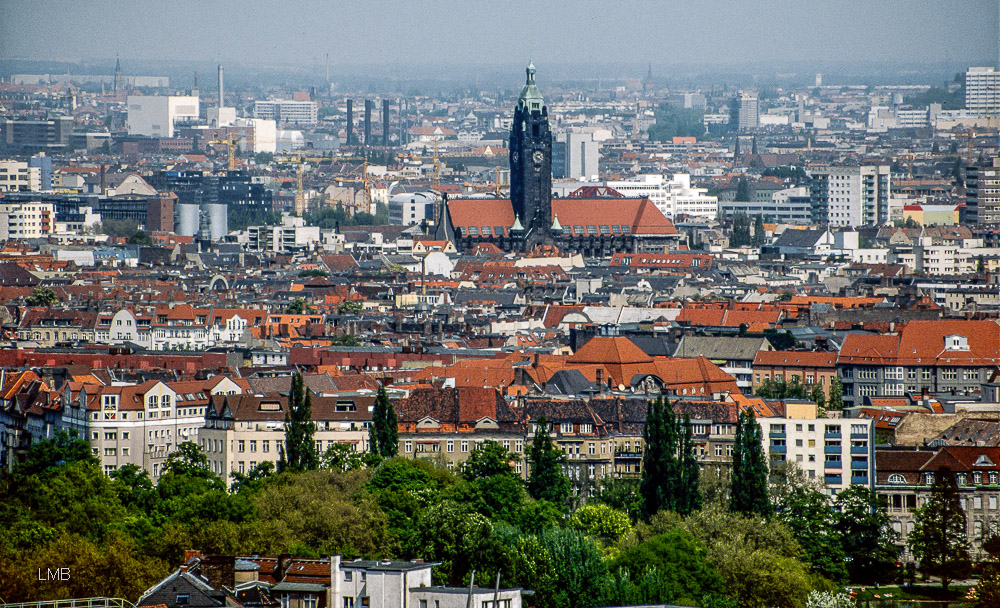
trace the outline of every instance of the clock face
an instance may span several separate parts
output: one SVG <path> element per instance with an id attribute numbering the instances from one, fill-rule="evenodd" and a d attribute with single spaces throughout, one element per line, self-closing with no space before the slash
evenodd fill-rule
<path id="1" fill-rule="evenodd" d="M 540 164 L 541 163 L 543 159 L 543 155 L 542 151 L 538 150 L 540 151 L 535 151 L 533 155 L 533 160 L 536 164 Z"/>

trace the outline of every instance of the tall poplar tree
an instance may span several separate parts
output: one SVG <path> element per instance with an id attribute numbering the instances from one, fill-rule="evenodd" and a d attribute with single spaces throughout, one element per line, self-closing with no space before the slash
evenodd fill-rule
<path id="1" fill-rule="evenodd" d="M 393 406 L 387 395 L 384 386 L 380 386 L 377 395 L 372 414 L 372 423 L 369 429 L 369 436 L 370 452 L 382 458 L 391 458 L 396 456 L 398 452 L 398 420 Z"/>
<path id="2" fill-rule="evenodd" d="M 734 444 L 730 496 L 730 507 L 732 511 L 749 515 L 754 514 L 766 516 L 771 513 L 771 505 L 768 497 L 767 482 L 768 472 L 762 444 L 762 431 L 755 419 L 753 411 L 739 412 Z"/>
<path id="3" fill-rule="evenodd" d="M 942 467 L 936 473 L 929 501 L 916 510 L 915 525 L 909 540 L 913 551 L 920 561 L 920 569 L 928 574 L 940 576 L 943 589 L 947 590 L 950 580 L 964 577 L 969 573 L 971 565 L 968 546 L 966 516 L 960 502 L 958 488 L 954 474 L 948 467 Z"/>
<path id="4" fill-rule="evenodd" d="M 556 446 L 552 439 L 548 429 L 549 424 L 543 414 L 537 421 L 535 432 L 530 450 L 528 455 L 529 475 L 527 486 L 528 493 L 537 500 L 546 500 L 560 505 L 565 503 L 571 494 L 571 483 L 563 469 L 566 462 L 565 454 Z"/>
<path id="5" fill-rule="evenodd" d="M 319 457 L 314 438 L 316 426 L 311 417 L 311 393 L 304 388 L 304 381 L 302 375 L 297 373 L 293 376 L 289 398 L 289 406 L 285 416 L 285 443 L 279 449 L 278 471 L 299 472 L 318 468 L 319 462 Z"/>
<path id="6" fill-rule="evenodd" d="M 685 417 L 683 421 L 676 416 L 668 400 L 658 398 L 647 403 L 647 417 L 644 429 L 645 448 L 643 453 L 642 476 L 640 482 L 640 490 L 646 516 L 650 517 L 660 510 L 666 509 L 686 515 L 698 508 L 701 502 L 698 486 L 698 465 L 695 458 L 689 418 Z"/>

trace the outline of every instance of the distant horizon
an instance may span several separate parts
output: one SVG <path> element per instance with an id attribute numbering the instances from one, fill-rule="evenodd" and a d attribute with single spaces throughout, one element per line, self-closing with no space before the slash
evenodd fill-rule
<path id="1" fill-rule="evenodd" d="M 335 0 L 253 1 L 221 0 L 207 4 L 186 0 L 137 0 L 126 4 L 113 0 L 84 0 L 68 3 L 51 0 L 6 0 L 0 8 L 0 57 L 10 61 L 106 61 L 116 56 L 136 62 L 149 61 L 242 64 L 273 69 L 315 69 L 331 57 L 331 65 L 367 67 L 432 67 L 524 65 L 531 58 L 540 66 L 648 65 L 694 69 L 817 64 L 881 65 L 955 63 L 996 66 L 998 57 L 998 6 L 996 0 L 969 0 L 958 4 L 947 0 L 902 0 L 890 3 L 844 0 L 833 3 L 803 3 L 790 0 L 764 0 L 751 4 L 734 0 L 700 3 L 675 1 L 625 0 L 610 5 L 602 0 L 510 0 L 503 5 L 479 0 L 425 0 L 421 3 L 387 0 L 365 5 Z"/>

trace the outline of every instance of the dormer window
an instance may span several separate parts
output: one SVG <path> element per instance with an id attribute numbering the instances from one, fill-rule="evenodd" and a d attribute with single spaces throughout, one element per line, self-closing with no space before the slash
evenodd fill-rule
<path id="1" fill-rule="evenodd" d="M 946 350 L 961 351 L 969 351 L 967 336 L 952 334 L 954 335 L 949 335 L 945 338 L 946 346 L 945 345 Z"/>

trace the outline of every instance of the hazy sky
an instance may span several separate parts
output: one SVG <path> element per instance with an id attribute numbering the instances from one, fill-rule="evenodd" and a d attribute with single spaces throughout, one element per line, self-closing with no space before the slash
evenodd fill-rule
<path id="1" fill-rule="evenodd" d="M 700 65 L 790 61 L 913 62 L 957 61 L 978 64 L 998 62 L 998 0 L 860 0 L 856 1 L 786 0 L 727 1 L 501 0 L 326 0 L 216 0 L 0 0 L 0 58 L 91 59 L 121 56 L 123 60 L 205 60 L 267 64 L 321 64 L 329 51 L 332 64 L 432 63 L 451 64 L 500 64 L 534 59 L 535 63 L 651 62 L 655 64 L 696 63 Z"/>

